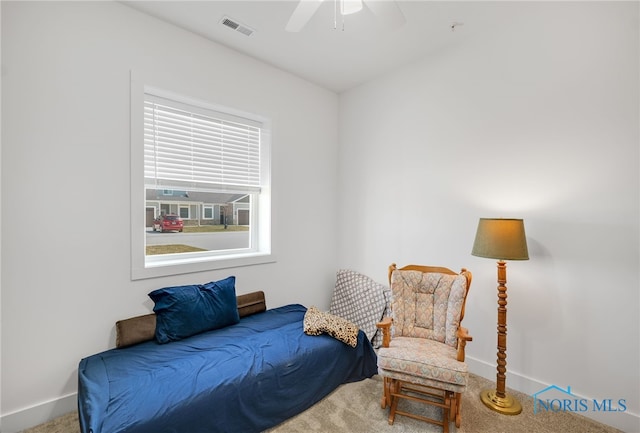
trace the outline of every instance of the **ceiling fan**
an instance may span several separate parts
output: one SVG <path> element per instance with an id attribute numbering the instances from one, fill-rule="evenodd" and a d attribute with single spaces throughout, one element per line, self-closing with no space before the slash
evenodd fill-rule
<path id="1" fill-rule="evenodd" d="M 373 14 L 389 28 L 396 28 L 402 26 L 406 21 L 402 12 L 395 0 L 326 0 L 334 2 L 334 8 L 336 20 L 339 13 L 342 17 L 362 10 L 364 3 Z M 320 6 L 325 0 L 299 0 L 298 4 L 291 16 L 285 28 L 287 32 L 298 32 L 303 28 L 316 12 Z"/>

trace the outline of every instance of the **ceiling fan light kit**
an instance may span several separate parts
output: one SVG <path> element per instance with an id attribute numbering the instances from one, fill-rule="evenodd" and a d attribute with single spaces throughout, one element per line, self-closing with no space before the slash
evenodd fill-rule
<path id="1" fill-rule="evenodd" d="M 361 11 L 363 7 L 362 0 L 335 0 L 335 2 L 340 4 L 340 11 L 342 15 L 349 15 Z"/>
<path id="2" fill-rule="evenodd" d="M 344 31 L 344 16 L 356 13 L 363 9 L 363 4 L 366 4 L 370 11 L 389 28 L 396 28 L 402 26 L 406 21 L 403 14 L 395 0 L 334 0 L 334 29 L 337 29 L 338 15 L 342 16 L 342 28 Z M 286 26 L 285 30 L 289 32 L 300 32 L 316 12 L 324 0 L 299 0 L 299 1 Z"/>

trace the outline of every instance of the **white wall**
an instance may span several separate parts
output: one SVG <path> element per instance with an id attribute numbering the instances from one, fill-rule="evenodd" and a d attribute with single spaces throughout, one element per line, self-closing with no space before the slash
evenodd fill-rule
<path id="1" fill-rule="evenodd" d="M 293 76 L 113 2 L 2 2 L 2 336 L 2 431 L 6 433 L 34 424 L 75 406 L 77 365 L 81 358 L 114 346 L 114 321 L 151 311 L 147 292 L 163 286 L 208 281 L 236 274 L 238 294 L 264 289 L 269 307 L 295 302 L 327 308 L 335 278 L 337 233 L 326 223 L 330 211 L 336 208 L 337 96 Z M 144 72 L 157 82 L 176 84 L 171 90 L 233 108 L 270 117 L 273 122 L 272 151 L 273 246 L 277 263 L 156 279 L 130 281 L 129 90 L 131 69 Z"/>
<path id="2" fill-rule="evenodd" d="M 479 217 L 523 217 L 527 233 L 530 261 L 508 263 L 508 311 L 507 386 L 532 394 L 549 385 L 571 386 L 573 392 L 587 398 L 626 400 L 629 414 L 585 413 L 630 432 L 640 431 L 639 281 L 639 39 L 637 2 L 497 2 L 485 6 L 505 15 L 501 25 L 485 29 L 471 18 L 453 34 L 449 46 L 426 59 L 350 91 L 340 96 L 340 139 L 339 162 L 340 208 L 343 215 L 339 240 L 339 265 L 356 269 L 386 283 L 387 265 L 416 263 L 468 268 L 474 273 L 465 322 L 475 340 L 466 347 L 472 371 L 495 380 L 497 303 L 496 261 L 470 256 Z"/>

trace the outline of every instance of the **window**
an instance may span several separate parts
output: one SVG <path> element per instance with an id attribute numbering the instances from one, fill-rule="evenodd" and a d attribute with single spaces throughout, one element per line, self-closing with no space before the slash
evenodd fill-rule
<path id="1" fill-rule="evenodd" d="M 210 220 L 214 219 L 214 207 L 211 205 L 203 205 L 203 213 L 202 218 L 205 220 Z"/>
<path id="2" fill-rule="evenodd" d="M 146 87 L 132 83 L 132 227 L 132 275 L 134 279 L 273 261 L 270 249 L 270 229 L 269 122 L 258 117 L 243 114 Z M 158 216 L 174 216 L 175 218 L 153 219 L 148 209 L 155 209 Z M 141 186 L 145 193 L 139 194 L 136 186 Z M 136 224 L 141 218 L 145 224 Z"/>
<path id="3" fill-rule="evenodd" d="M 190 206 L 180 206 L 179 210 L 180 216 L 181 218 L 186 219 L 190 219 Z"/>

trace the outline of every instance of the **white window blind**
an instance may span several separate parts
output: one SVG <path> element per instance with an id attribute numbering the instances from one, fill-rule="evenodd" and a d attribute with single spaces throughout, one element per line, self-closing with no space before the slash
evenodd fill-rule
<path id="1" fill-rule="evenodd" d="M 148 187 L 187 187 L 195 189 L 230 189 L 257 190 L 260 186 L 260 137 L 262 124 L 255 121 L 163 98 L 145 93 L 144 110 L 144 161 L 145 183 Z"/>

